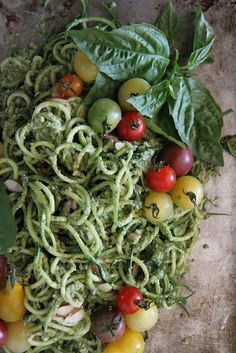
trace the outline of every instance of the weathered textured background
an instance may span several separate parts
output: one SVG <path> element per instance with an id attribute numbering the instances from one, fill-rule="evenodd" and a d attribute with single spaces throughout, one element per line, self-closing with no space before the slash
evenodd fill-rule
<path id="1" fill-rule="evenodd" d="M 230 216 L 218 216 L 212 217 L 202 222 L 201 237 L 190 257 L 189 266 L 190 270 L 185 279 L 186 284 L 195 290 L 196 294 L 189 300 L 187 308 L 190 313 L 190 318 L 178 308 L 171 311 L 161 311 L 159 323 L 150 333 L 145 353 L 236 353 L 236 221 L 236 163 L 229 155 L 225 155 L 225 166 L 221 171 L 221 176 L 211 181 L 207 188 L 207 194 L 212 198 L 218 197 L 216 201 L 218 208 L 213 208 L 209 203 L 209 209 L 213 212 L 221 212 L 230 214 Z M 217 35 L 214 53 L 215 61 L 213 65 L 205 65 L 196 74 L 208 87 L 224 111 L 231 107 L 236 112 L 236 67 L 235 63 L 236 51 L 236 0 L 206 0 L 202 1 L 188 0 L 175 0 L 173 2 L 181 13 L 185 24 L 183 44 L 185 54 L 190 49 L 192 32 L 193 10 L 201 3 L 206 11 L 206 17 L 214 28 Z M 53 31 L 59 31 L 72 18 L 78 14 L 79 6 L 79 1 L 73 0 L 53 0 L 47 10 L 43 9 L 41 1 L 30 0 L 0 0 L 0 59 L 5 58 L 10 43 L 16 43 L 23 48 L 32 41 L 42 44 L 44 39 Z M 119 17 L 122 22 L 153 22 L 165 1 L 151 0 L 147 1 L 137 0 L 117 0 L 117 5 Z M 225 117 L 225 123 L 224 134 L 236 134 L 235 112 Z M 101 1 L 89 0 L 91 13 L 101 14 Z M 46 28 L 41 24 L 46 19 Z"/>

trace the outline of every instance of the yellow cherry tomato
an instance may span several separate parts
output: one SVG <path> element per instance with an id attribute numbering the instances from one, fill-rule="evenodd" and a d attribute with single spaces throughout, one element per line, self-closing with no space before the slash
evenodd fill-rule
<path id="1" fill-rule="evenodd" d="M 74 70 L 79 77 L 85 82 L 88 83 L 92 82 L 96 80 L 96 77 L 99 71 L 96 65 L 92 63 L 88 57 L 80 50 L 78 50 L 74 58 Z"/>
<path id="2" fill-rule="evenodd" d="M 149 308 L 146 310 L 142 308 L 139 308 L 139 310 L 133 314 L 128 315 L 124 315 L 126 324 L 131 330 L 139 332 L 143 332 L 151 329 L 157 323 L 158 319 L 158 311 L 157 306 L 153 303 L 151 303 Z"/>
<path id="3" fill-rule="evenodd" d="M 192 209 L 201 202 L 202 199 L 204 194 L 203 187 L 199 180 L 197 178 L 190 176 L 185 176 L 178 178 L 174 187 L 170 192 L 174 203 L 179 207 L 185 209 Z"/>
<path id="4" fill-rule="evenodd" d="M 171 197 L 166 193 L 150 192 L 148 196 L 146 198 L 144 204 L 144 214 L 148 221 L 153 224 L 155 225 L 168 219 L 171 214 L 173 210 L 173 203 Z"/>
<path id="5" fill-rule="evenodd" d="M 135 332 L 127 328 L 124 334 L 120 339 L 113 343 L 109 343 L 108 345 L 103 352 L 104 353 L 143 353 L 145 345 L 143 337 L 139 332 Z"/>
<path id="6" fill-rule="evenodd" d="M 124 111 L 136 111 L 136 110 L 127 100 L 133 95 L 137 95 L 142 94 L 150 88 L 150 84 L 145 80 L 141 78 L 133 78 L 129 80 L 122 84 L 118 92 L 118 98 L 119 104 Z"/>
<path id="7" fill-rule="evenodd" d="M 28 332 L 27 326 L 25 324 L 23 320 L 21 320 L 16 322 L 8 324 L 8 338 L 6 344 L 7 350 L 8 348 L 11 353 L 23 353 L 29 349 L 30 345 L 27 338 Z"/>
<path id="8" fill-rule="evenodd" d="M 14 322 L 19 320 L 23 318 L 24 314 L 26 313 L 26 309 L 24 305 L 25 293 L 23 287 L 19 284 L 15 283 L 13 289 L 10 289 L 9 286 L 8 286 L 0 291 L 0 319 L 4 320 L 6 322 Z"/>

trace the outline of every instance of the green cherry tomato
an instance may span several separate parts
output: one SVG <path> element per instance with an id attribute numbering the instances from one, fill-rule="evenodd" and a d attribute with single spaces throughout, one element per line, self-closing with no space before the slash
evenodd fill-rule
<path id="1" fill-rule="evenodd" d="M 139 332 L 143 332 L 149 330 L 153 327 L 154 327 L 158 320 L 158 311 L 157 307 L 154 303 L 150 303 L 149 309 L 139 308 L 139 310 L 133 314 L 127 315 L 125 315 L 125 321 L 127 326 L 133 331 Z"/>
<path id="2" fill-rule="evenodd" d="M 96 65 L 92 63 L 88 57 L 80 50 L 78 50 L 74 58 L 74 70 L 76 73 L 84 82 L 89 83 L 90 83 L 96 80 L 96 77 L 99 71 Z"/>
<path id="3" fill-rule="evenodd" d="M 137 95 L 142 94 L 150 88 L 150 84 L 148 82 L 141 78 L 133 78 L 123 83 L 118 92 L 118 98 L 119 104 L 124 111 L 136 111 L 136 110 L 127 100 L 134 95 Z"/>
<path id="4" fill-rule="evenodd" d="M 93 129 L 97 132 L 106 134 L 110 132 L 115 129 L 121 119 L 122 115 L 121 114 L 121 110 L 118 104 L 114 101 L 108 98 L 101 98 L 96 101 L 91 107 L 88 112 L 88 122 Z"/>
<path id="5" fill-rule="evenodd" d="M 144 214 L 148 221 L 153 224 L 155 225 L 168 219 L 171 214 L 173 210 L 173 202 L 170 196 L 166 193 L 150 192 L 148 196 L 146 198 L 144 204 Z"/>
<path id="6" fill-rule="evenodd" d="M 202 199 L 204 194 L 203 187 L 199 180 L 197 178 L 190 176 L 183 176 L 179 178 L 178 178 L 174 187 L 170 192 L 174 203 L 179 207 L 185 209 L 192 209 L 201 202 Z"/>

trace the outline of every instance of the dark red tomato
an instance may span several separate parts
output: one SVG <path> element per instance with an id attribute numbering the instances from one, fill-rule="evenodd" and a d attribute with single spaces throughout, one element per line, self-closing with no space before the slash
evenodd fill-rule
<path id="1" fill-rule="evenodd" d="M 162 193 L 163 192 L 167 192 L 171 190 L 174 186 L 176 181 L 176 174 L 174 170 L 170 167 L 168 166 L 163 166 L 162 168 L 158 170 L 153 168 L 149 169 L 147 174 L 146 177 L 148 187 L 153 190 L 153 191 Z"/>
<path id="2" fill-rule="evenodd" d="M 119 123 L 117 127 L 117 129 L 118 135 L 121 140 L 125 140 L 131 142 L 140 140 L 143 136 L 145 132 L 145 122 L 143 116 L 139 114 L 136 112 L 128 112 L 123 114 L 122 119 Z"/>
<path id="3" fill-rule="evenodd" d="M 0 258 L 0 287 L 1 289 L 1 285 L 5 278 L 7 269 L 7 262 L 5 256 L 1 255 Z"/>
<path id="4" fill-rule="evenodd" d="M 83 81 L 76 75 L 66 75 L 59 81 L 56 87 L 55 94 L 56 95 L 63 98 L 68 98 L 78 96 L 82 93 L 83 89 Z"/>
<path id="5" fill-rule="evenodd" d="M 102 342 L 106 343 L 110 342 L 114 342 L 118 340 L 124 334 L 126 327 L 123 315 L 118 309 L 110 306 L 103 306 L 94 312 L 92 318 L 91 330 Z"/>
<path id="6" fill-rule="evenodd" d="M 187 147 L 183 148 L 177 145 L 172 143 L 173 144 L 170 144 L 159 153 L 158 159 L 162 161 L 167 165 L 168 165 L 173 168 L 176 174 L 176 176 L 183 176 L 190 172 L 192 168 L 193 162 L 193 157 L 192 153 Z"/>
<path id="7" fill-rule="evenodd" d="M 131 286 L 125 286 L 120 289 L 116 296 L 116 304 L 119 310 L 124 314 L 132 314 L 138 311 L 141 305 L 143 300 L 143 296 L 139 289 L 135 287 Z"/>
<path id="8" fill-rule="evenodd" d="M 2 348 L 5 344 L 8 338 L 8 328 L 6 324 L 1 320 L 0 321 L 0 348 Z"/>

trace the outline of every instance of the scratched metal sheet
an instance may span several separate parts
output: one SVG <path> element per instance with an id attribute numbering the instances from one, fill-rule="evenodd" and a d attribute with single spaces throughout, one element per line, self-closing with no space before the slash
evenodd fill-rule
<path id="1" fill-rule="evenodd" d="M 171 311 L 161 310 L 160 319 L 156 327 L 150 332 L 146 347 L 146 353 L 208 353 L 236 353 L 236 220 L 236 163 L 230 156 L 225 154 L 225 167 L 221 169 L 221 176 L 211 180 L 206 190 L 209 197 L 216 198 L 218 209 L 208 206 L 209 211 L 227 213 L 231 216 L 218 216 L 212 217 L 202 222 L 200 239 L 191 254 L 189 262 L 189 272 L 184 279 L 185 283 L 196 291 L 195 295 L 189 300 L 187 307 L 191 317 L 186 316 L 179 307 Z M 193 16 L 193 10 L 201 2 L 205 9 L 207 18 L 217 33 L 217 39 L 214 51 L 215 64 L 203 66 L 200 71 L 195 73 L 208 87 L 224 111 L 231 107 L 236 112 L 236 67 L 235 63 L 236 51 L 235 41 L 236 25 L 236 0 L 206 0 L 202 1 L 188 0 L 177 0 L 173 2 L 181 13 L 184 23 L 184 37 L 182 46 L 184 53 L 188 53 L 191 43 Z M 44 39 L 48 37 L 49 33 L 60 30 L 72 18 L 78 14 L 79 6 L 76 0 L 66 1 L 54 0 L 47 10 L 42 9 L 41 1 L 0 0 L 0 60 L 4 58 L 11 43 L 15 43 L 23 48 L 33 41 L 41 45 Z M 165 1 L 119 0 L 117 4 L 119 17 L 122 22 L 153 22 Z M 224 134 L 236 134 L 235 112 L 225 118 Z M 102 1 L 90 1 L 90 9 L 93 13 L 102 14 L 101 7 Z M 46 31 L 42 24 L 42 20 L 46 20 Z"/>

